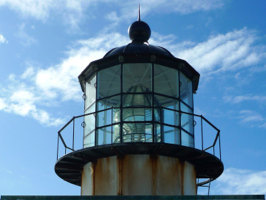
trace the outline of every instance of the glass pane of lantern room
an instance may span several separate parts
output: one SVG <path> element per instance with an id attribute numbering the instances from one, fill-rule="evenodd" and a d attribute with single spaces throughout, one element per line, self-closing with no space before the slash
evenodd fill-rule
<path id="1" fill-rule="evenodd" d="M 183 146 L 194 147 L 194 141 L 193 137 L 189 134 L 182 130 L 181 132 L 181 136 L 182 144 Z"/>
<path id="2" fill-rule="evenodd" d="M 111 108 L 119 108 L 120 106 L 120 102 L 121 98 L 120 95 L 116 95 L 118 96 L 113 96 L 109 98 L 107 98 L 97 101 L 97 111 L 98 111 Z"/>
<path id="3" fill-rule="evenodd" d="M 152 64 L 150 63 L 140 63 L 136 64 L 130 63 L 132 64 L 124 64 L 123 67 L 123 92 L 126 93 L 146 92 L 151 92 L 152 88 L 152 83 L 151 79 L 152 75 Z"/>
<path id="4" fill-rule="evenodd" d="M 108 126 L 106 127 L 102 127 L 104 128 L 97 129 L 97 145 L 111 144 L 112 139 L 113 135 L 113 133 L 112 126 Z"/>
<path id="5" fill-rule="evenodd" d="M 152 124 L 146 123 L 123 123 L 123 131 L 122 129 L 123 142 L 152 142 Z"/>
<path id="6" fill-rule="evenodd" d="M 150 108 L 124 108 L 123 111 L 123 121 L 151 121 L 152 119 L 152 109 Z"/>
<path id="7" fill-rule="evenodd" d="M 176 127 L 166 126 L 166 125 L 161 128 L 163 128 L 162 133 L 163 131 L 163 140 L 165 143 L 176 144 L 180 145 L 180 129 Z"/>
<path id="8" fill-rule="evenodd" d="M 115 124 L 117 125 L 113 125 L 113 130 L 112 143 L 120 143 L 121 142 L 120 139 L 120 124 Z"/>
<path id="9" fill-rule="evenodd" d="M 87 147 L 94 146 L 95 144 L 95 131 L 94 133 L 95 125 L 95 114 L 90 114 L 88 113 L 92 113 L 95 112 L 95 103 L 94 103 L 85 111 L 85 114 L 89 114 L 90 115 L 88 115 L 84 116 L 84 148 Z"/>
<path id="10" fill-rule="evenodd" d="M 179 125 L 179 112 L 173 111 L 174 110 L 163 109 L 163 123 L 172 125 L 177 126 Z"/>
<path id="11" fill-rule="evenodd" d="M 105 125 L 109 124 L 108 123 L 109 120 L 110 122 L 111 123 L 115 123 L 120 122 L 120 99 L 121 101 L 120 95 L 116 95 L 111 97 L 102 99 L 97 101 L 97 127 Z M 102 112 L 98 112 L 102 110 L 106 110 Z"/>
<path id="12" fill-rule="evenodd" d="M 146 94 L 142 93 L 143 94 L 124 94 L 122 104 L 123 102 L 123 113 L 122 117 L 123 121 L 151 121 L 152 119 L 152 99 L 150 94 Z"/>
<path id="13" fill-rule="evenodd" d="M 152 107 L 152 99 L 150 94 L 126 94 L 124 95 L 123 96 L 123 107 L 132 107 L 130 106 L 137 107 Z"/>
<path id="14" fill-rule="evenodd" d="M 161 135 L 161 130 L 163 126 L 164 125 L 158 124 L 154 124 L 154 142 L 161 142 L 162 134 Z"/>
<path id="15" fill-rule="evenodd" d="M 88 134 L 84 137 L 84 148 L 88 147 L 95 146 L 95 130 L 94 130 Z"/>
<path id="16" fill-rule="evenodd" d="M 112 123 L 113 119 L 113 114 L 112 109 L 108 109 L 110 110 L 100 111 L 102 112 L 97 112 L 97 127 L 99 127 L 109 125 Z"/>
<path id="17" fill-rule="evenodd" d="M 95 103 L 96 93 L 96 76 L 94 75 L 95 76 L 91 79 L 86 81 L 85 102 L 85 111 L 94 101 Z"/>
<path id="18" fill-rule="evenodd" d="M 167 67 L 161 65 L 155 64 L 154 67 L 154 92 L 177 98 L 179 97 L 179 85 L 178 70 Z"/>
<path id="19" fill-rule="evenodd" d="M 181 103 L 181 111 L 186 112 L 181 114 L 181 127 L 191 134 L 194 135 L 194 125 L 193 127 L 194 123 L 193 116 L 194 115 L 186 114 L 187 113 L 193 113 L 191 108 L 190 108 L 183 103 Z"/>
<path id="20" fill-rule="evenodd" d="M 167 123 L 173 125 L 179 125 L 179 113 L 171 110 L 179 110 L 179 101 L 175 99 L 164 96 L 158 95 L 154 95 L 154 114 L 155 118 L 153 118 L 157 121 L 161 121 L 163 123 Z M 167 109 L 163 109 L 165 108 L 169 108 L 169 110 Z"/>
<path id="21" fill-rule="evenodd" d="M 83 135 L 86 135 L 86 133 L 91 132 L 94 128 L 95 130 L 95 114 L 91 114 L 88 113 L 92 113 L 95 112 L 95 103 L 93 103 L 85 112 L 84 114 L 90 114 L 89 115 L 85 115 L 84 117 L 85 123 L 85 129 L 84 127 L 85 134 Z"/>
<path id="22" fill-rule="evenodd" d="M 99 99 L 117 94 L 121 92 L 121 80 L 120 82 L 121 66 L 119 65 L 117 65 L 112 67 L 104 69 L 98 72 L 97 89 L 97 99 Z"/>
<path id="23" fill-rule="evenodd" d="M 179 101 L 175 99 L 164 96 L 158 95 L 154 95 L 154 107 L 163 107 L 175 110 L 179 110 Z"/>
<path id="24" fill-rule="evenodd" d="M 192 89 L 192 84 L 191 80 L 186 77 L 181 71 L 180 73 L 180 99 L 182 100 L 188 105 L 192 108 L 193 108 L 193 98 L 192 100 L 193 96 Z"/>

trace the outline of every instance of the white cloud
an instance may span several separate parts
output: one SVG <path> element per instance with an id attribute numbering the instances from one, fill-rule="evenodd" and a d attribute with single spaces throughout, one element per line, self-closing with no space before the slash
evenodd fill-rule
<path id="1" fill-rule="evenodd" d="M 266 96 L 252 95 L 241 95 L 237 96 L 225 96 L 224 99 L 226 102 L 235 103 L 240 103 L 244 101 L 250 101 L 265 102 L 266 100 Z"/>
<path id="2" fill-rule="evenodd" d="M 253 111 L 249 110 L 243 110 L 239 112 L 241 113 L 239 114 L 242 114 L 241 118 L 243 118 L 242 121 L 243 123 L 247 122 L 256 121 L 263 121 L 264 119 L 261 115 Z"/>
<path id="3" fill-rule="evenodd" d="M 113 22 L 113 25 L 117 25 L 119 21 L 123 20 L 121 19 L 123 18 L 119 18 L 117 15 L 117 12 L 113 11 L 112 12 L 107 14 L 105 18 Z"/>
<path id="4" fill-rule="evenodd" d="M 0 35 L 0 43 L 4 43 L 7 42 L 5 38 L 1 33 Z"/>
<path id="5" fill-rule="evenodd" d="M 223 1 L 219 0 L 196 0 L 198 1 L 190 0 L 150 0 L 151 1 L 142 0 L 124 1 L 121 4 L 121 0 L 116 0 L 118 1 L 113 1 L 113 4 L 120 8 L 118 16 L 119 19 L 133 19 L 133 18 L 137 19 L 138 13 L 138 6 L 140 3 L 141 11 L 141 17 L 155 12 L 160 13 L 175 13 L 173 12 L 179 13 L 186 14 L 199 11 L 207 11 L 217 9 L 222 7 L 223 5 Z M 115 19 L 111 17 L 113 15 L 107 14 L 108 18 L 112 21 Z M 107 1 L 101 1 L 104 2 L 109 2 Z"/>
<path id="6" fill-rule="evenodd" d="M 256 37 L 254 32 L 244 28 L 244 29 L 232 31 L 223 35 L 221 34 L 214 36 L 210 37 L 207 41 L 197 44 L 189 48 L 185 47 L 182 49 L 178 48 L 176 49 L 172 47 L 172 50 L 176 56 L 186 60 L 200 72 L 202 73 L 207 72 L 216 72 L 229 70 L 233 70 L 244 67 L 250 66 L 256 64 L 262 60 L 262 58 L 266 56 L 265 47 L 261 47 L 254 45 Z"/>
<path id="7" fill-rule="evenodd" d="M 63 120 L 59 118 L 56 119 L 51 117 L 50 114 L 45 111 L 41 109 L 38 109 L 35 104 L 37 103 L 39 99 L 35 95 L 34 93 L 22 87 L 12 91 L 9 97 L 4 98 L 0 98 L 0 110 L 2 110 L 6 112 L 13 113 L 22 116 L 30 116 L 41 123 L 50 126 L 54 126 L 59 125 L 63 123 Z"/>
<path id="8" fill-rule="evenodd" d="M 0 0 L 0 6 L 6 6 L 13 10 L 14 10 L 24 17 L 32 17 L 38 20 L 46 21 L 50 16 L 51 13 L 55 14 L 59 14 L 63 16 L 62 20 L 63 19 L 65 23 L 69 24 L 74 27 L 77 27 L 77 25 L 80 21 L 83 15 L 86 8 L 92 3 L 94 3 L 94 1 L 81 0 L 59 0 L 55 1 L 51 0 L 12 0 L 13 1 L 7 0 Z"/>
<path id="9" fill-rule="evenodd" d="M 259 127 L 266 128 L 266 121 L 265 123 L 259 126 Z"/>
<path id="10" fill-rule="evenodd" d="M 20 39 L 20 43 L 25 46 L 29 46 L 33 44 L 36 44 L 37 42 L 37 40 L 33 37 L 27 34 L 25 30 L 25 24 L 22 24 L 19 26 L 19 30 L 17 34 L 15 35 Z"/>
<path id="11" fill-rule="evenodd" d="M 232 168 L 230 168 L 225 170 L 223 174 L 215 181 L 214 187 L 211 188 L 212 194 L 223 194 L 228 195 L 228 194 L 232 195 L 251 194 L 265 194 L 266 192 L 266 171 L 255 171 L 238 169 Z"/>
<path id="12" fill-rule="evenodd" d="M 32 67 L 28 67 L 30 68 L 27 68 L 25 72 L 21 75 L 21 78 L 24 79 L 31 78 L 34 74 L 34 68 Z"/>
<path id="13" fill-rule="evenodd" d="M 214 35 L 210 37 L 204 42 L 198 43 L 191 41 L 185 41 L 181 43 L 176 43 L 175 41 L 176 37 L 173 35 L 162 35 L 153 32 L 152 38 L 148 41 L 153 44 L 165 47 L 176 57 L 184 59 L 188 62 L 198 71 L 205 76 L 214 73 L 222 72 L 230 70 L 234 70 L 247 67 L 252 67 L 256 64 L 260 64 L 266 56 L 265 45 L 258 46 L 255 43 L 257 37 L 254 31 L 249 30 L 246 28 L 242 28 L 244 29 L 232 31 L 225 34 L 220 34 Z"/>
<path id="14" fill-rule="evenodd" d="M 0 0 L 0 6 L 7 6 L 16 11 L 21 13 L 24 16 L 30 16 L 34 17 L 38 19 L 46 19 L 49 15 L 48 13 L 52 6 L 53 1 L 51 0 L 41 1 L 43 0 L 11 0 L 13 1 L 7 0 Z"/>
<path id="15" fill-rule="evenodd" d="M 257 66 L 250 69 L 251 72 L 255 73 L 259 72 L 263 72 L 266 71 L 266 65 L 262 66 Z"/>
<path id="16" fill-rule="evenodd" d="M 62 124 L 64 120 L 60 118 L 54 118 L 46 111 L 40 108 L 41 105 L 51 105 L 57 102 L 73 100 L 76 101 L 81 101 L 82 94 L 78 80 L 78 76 L 82 71 L 91 61 L 102 58 L 107 51 L 114 47 L 123 45 L 128 43 L 128 38 L 117 33 L 111 33 L 107 35 L 99 35 L 98 37 L 85 40 L 77 41 L 74 45 L 66 54 L 66 58 L 57 64 L 44 69 L 39 69 L 32 64 L 27 63 L 28 67 L 22 75 L 18 76 L 13 74 L 9 75 L 9 79 L 11 87 L 0 90 L 0 110 L 7 112 L 11 112 L 18 115 L 31 117 L 43 124 L 50 125 L 57 125 Z"/>
<path id="17" fill-rule="evenodd" d="M 149 40 L 149 43 L 155 45 L 164 47 L 168 49 L 179 49 L 189 45 L 190 42 L 176 43 L 175 40 L 177 38 L 176 36 L 172 34 L 166 35 L 161 35 L 161 34 L 156 32 L 152 32 L 151 37 Z"/>
<path id="18" fill-rule="evenodd" d="M 253 127 L 255 126 L 258 127 L 262 128 L 266 128 L 266 117 L 255 111 L 245 109 L 247 110 L 243 110 L 239 111 L 237 118 L 240 119 L 240 123 L 246 125 Z M 266 97 L 266 96 L 260 96 L 256 95 L 254 96 L 248 95 L 236 96 L 228 95 L 223 98 L 225 102 L 233 103 L 234 104 L 238 104 L 244 101 L 255 101 L 255 103 L 260 102 L 261 104 L 265 103 Z"/>
<path id="19" fill-rule="evenodd" d="M 0 99 L 0 110 L 2 110 L 6 108 L 7 106 L 6 101 L 5 103 L 5 99 L 1 98 Z"/>
<path id="20" fill-rule="evenodd" d="M 155 0 L 146 1 L 142 0 L 143 1 L 136 0 L 132 1 L 112 0 L 67 0 L 59 0 L 55 1 L 51 0 L 11 0 L 0 0 L 0 6 L 6 6 L 13 10 L 17 12 L 24 17 L 32 17 L 38 20 L 46 21 L 50 16 L 52 14 L 56 14 L 61 15 L 64 22 L 69 25 L 74 29 L 78 28 L 79 24 L 87 13 L 87 17 L 91 17 L 87 9 L 94 9 L 98 8 L 100 9 L 107 4 L 114 7 L 119 8 L 118 12 L 122 14 L 118 14 L 113 11 L 107 14 L 107 18 L 117 22 L 121 19 L 130 19 L 137 18 L 138 8 L 139 2 L 141 6 L 141 15 L 143 16 L 155 12 L 176 12 L 184 14 L 200 11 L 200 10 L 205 11 L 221 8 L 223 5 L 223 0 L 199 0 L 195 1 L 191 0 L 163 0 L 159 1 Z M 136 12 L 132 11 L 136 9 Z"/>
<path id="21" fill-rule="evenodd" d="M 266 128 L 264 125 L 265 125 L 265 123 L 266 119 L 260 114 L 254 111 L 250 110 L 242 110 L 238 113 L 240 114 L 239 118 L 241 119 L 240 123 L 247 125 L 250 125 L 251 127 L 255 126 L 257 127 Z"/>

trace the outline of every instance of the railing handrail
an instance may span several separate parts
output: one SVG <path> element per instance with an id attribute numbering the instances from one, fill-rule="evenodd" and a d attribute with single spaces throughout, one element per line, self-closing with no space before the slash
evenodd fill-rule
<path id="1" fill-rule="evenodd" d="M 71 122 L 77 118 L 83 117 L 88 115 L 95 114 L 100 111 L 96 111 L 94 112 L 88 113 L 81 115 L 71 117 L 73 118 L 71 119 L 67 122 L 68 123 L 64 125 L 58 132 L 59 133 L 60 132 L 61 133 Z M 102 111 L 106 111 L 114 108 L 111 107 L 110 108 L 101 110 L 102 113 Z"/>
<path id="2" fill-rule="evenodd" d="M 220 137 L 220 130 L 216 127 L 208 120 L 204 117 L 204 116 L 192 113 L 186 112 L 179 110 L 174 110 L 174 111 L 179 113 L 186 114 L 198 117 L 202 119 L 208 124 L 212 127 L 217 131 L 216 136 L 212 145 L 204 149 L 202 145 L 202 151 L 206 151 L 212 148 L 214 148 L 217 142 L 217 141 L 219 137 L 219 151 L 220 155 L 219 156 L 221 161 L 221 154 Z M 89 115 L 96 114 L 100 111 L 95 111 L 93 112 L 92 112 L 76 116 L 73 116 L 58 132 L 58 136 L 63 144 L 65 148 L 65 150 L 68 149 L 75 152 L 74 145 L 73 143 L 73 148 L 70 148 L 66 143 L 64 140 L 63 136 L 61 134 L 62 131 L 70 124 L 76 119 L 82 117 L 88 116 Z M 112 107 L 105 109 L 101 110 L 101 112 L 113 109 L 113 107 Z M 74 138 L 74 127 L 73 129 L 73 140 Z M 57 151 L 57 159 L 58 161 L 58 153 Z M 201 139 L 203 143 L 203 138 L 201 138 Z M 57 149 L 58 152 L 59 150 L 59 147 Z M 204 127 L 201 124 L 202 128 Z M 59 142 L 58 140 L 58 144 L 59 146 Z M 173 109 L 168 109 L 171 110 Z"/>

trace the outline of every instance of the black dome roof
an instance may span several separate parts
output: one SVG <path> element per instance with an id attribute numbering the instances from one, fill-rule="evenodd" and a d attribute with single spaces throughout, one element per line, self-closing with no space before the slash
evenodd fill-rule
<path id="1" fill-rule="evenodd" d="M 169 51 L 162 47 L 158 46 L 150 45 L 147 43 L 142 43 L 138 42 L 136 43 L 130 43 L 127 45 L 120 47 L 115 48 L 111 50 L 105 54 L 104 58 L 107 57 L 123 53 L 137 53 L 135 54 L 142 53 L 151 53 L 160 54 L 172 57 L 174 57 Z"/>
<path id="2" fill-rule="evenodd" d="M 162 47 L 158 46 L 150 45 L 148 42 L 149 37 L 150 39 L 151 32 L 150 28 L 148 24 L 144 22 L 139 20 L 132 23 L 133 24 L 129 27 L 128 32 L 130 38 L 132 42 L 127 45 L 120 47 L 115 48 L 110 50 L 110 51 L 105 54 L 104 58 L 115 55 L 123 53 L 152 53 L 164 55 L 172 57 L 174 57 L 169 51 Z"/>

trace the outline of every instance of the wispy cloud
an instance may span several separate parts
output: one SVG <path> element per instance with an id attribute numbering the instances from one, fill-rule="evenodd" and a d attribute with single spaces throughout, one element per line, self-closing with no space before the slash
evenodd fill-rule
<path id="1" fill-rule="evenodd" d="M 13 10 L 17 12 L 23 17 L 31 17 L 44 22 L 48 20 L 51 14 L 59 15 L 57 14 L 63 15 L 62 20 L 67 24 L 72 26 L 70 27 L 76 28 L 78 25 L 84 14 L 85 10 L 90 4 L 95 3 L 94 1 L 80 0 L 59 0 L 55 1 L 51 0 L 11 0 L 13 1 L 7 0 L 0 0 L 0 6 L 6 6 Z"/>
<path id="2" fill-rule="evenodd" d="M 243 125 L 253 127 L 266 128 L 266 117 L 264 111 L 262 111 L 259 109 L 258 111 L 254 111 L 251 106 L 249 110 L 245 104 L 245 110 L 235 111 L 231 113 L 229 113 L 226 115 L 240 120 L 240 124 Z M 253 101 L 256 106 L 259 106 L 257 105 L 258 103 L 262 104 L 260 105 L 265 104 L 266 97 L 264 96 L 256 96 L 258 95 L 253 96 L 249 95 L 244 96 L 237 96 L 227 95 L 223 97 L 223 99 L 226 103 L 235 104 L 240 104 L 241 102 L 248 101 Z M 234 104 L 234 109 L 237 109 L 237 106 L 236 108 Z"/>
<path id="3" fill-rule="evenodd" d="M 34 74 L 34 69 L 31 65 L 31 67 L 28 67 L 25 72 L 21 75 L 21 78 L 24 79 L 31 78 Z"/>
<path id="4" fill-rule="evenodd" d="M 116 20 L 117 23 L 117 21 L 133 19 L 137 19 L 138 7 L 139 3 L 141 6 L 141 16 L 144 16 L 154 12 L 161 13 L 179 13 L 186 14 L 199 11 L 207 11 L 217 9 L 223 7 L 223 1 L 219 0 L 200 0 L 196 1 L 190 0 L 162 0 L 158 1 L 156 0 L 152 0 L 148 1 L 144 0 L 122 1 L 124 2 L 122 4 L 120 0 L 117 0 L 112 2 L 115 6 L 120 8 L 119 10 L 119 14 L 115 13 L 107 14 L 107 18 L 111 20 L 112 21 Z"/>
<path id="5" fill-rule="evenodd" d="M 47 21 L 51 14 L 62 15 L 62 19 L 65 23 L 69 25 L 74 29 L 78 28 L 79 24 L 85 16 L 90 17 L 87 12 L 86 12 L 88 8 L 100 8 L 107 5 L 116 7 L 116 11 L 112 11 L 106 15 L 106 18 L 111 20 L 116 23 L 120 22 L 121 20 L 125 20 L 132 19 L 137 17 L 137 11 L 139 2 L 141 5 L 141 12 L 142 16 L 155 12 L 163 12 L 165 13 L 176 12 L 184 14 L 200 11 L 200 10 L 205 11 L 221 8 L 223 5 L 223 0 L 200 0 L 196 1 L 190 0 L 160 0 L 162 1 L 152 0 L 148 1 L 142 0 L 125 1 L 119 0 L 73 0 L 56 0 L 58 1 L 48 0 L 45 1 L 41 0 L 0 0 L 0 6 L 6 6 L 13 10 L 17 12 L 24 17 L 32 17 L 38 20 Z M 136 12 L 132 12 L 132 8 L 136 8 Z"/>
<path id="6" fill-rule="evenodd" d="M 10 170 L 3 167 L 1 169 L 9 173 L 10 174 L 14 173 Z"/>
<path id="7" fill-rule="evenodd" d="M 252 122 L 263 121 L 264 119 L 261 115 L 254 111 L 248 110 L 242 110 L 241 112 L 240 110 L 241 117 L 239 118 L 242 118 L 241 122 L 243 123 Z"/>
<path id="8" fill-rule="evenodd" d="M 0 43 L 8 43 L 8 42 L 2 34 L 0 34 Z"/>
<path id="9" fill-rule="evenodd" d="M 226 195 L 230 194 L 234 195 L 249 194 L 265 194 L 266 192 L 266 171 L 256 171 L 246 170 L 240 169 L 230 168 L 225 170 L 223 174 L 215 181 L 214 187 L 211 188 L 212 193 L 219 194 L 226 194 Z"/>
<path id="10" fill-rule="evenodd" d="M 256 46 L 254 43 L 256 39 L 255 31 L 251 31 L 246 28 L 242 29 L 233 31 L 225 34 L 219 34 L 215 36 L 210 37 L 208 40 L 198 44 L 193 45 L 189 48 L 185 47 L 182 49 L 174 49 L 173 47 L 172 51 L 179 57 L 185 59 L 194 66 L 200 72 L 205 73 L 212 73 L 222 71 L 233 70 L 253 65 L 259 63 L 266 55 L 265 46 Z"/>
<path id="11" fill-rule="evenodd" d="M 113 11 L 109 13 L 105 16 L 106 19 L 111 21 L 112 22 L 113 22 L 112 26 L 115 25 L 116 25 L 123 19 L 119 17 L 118 18 L 117 12 Z"/>
<path id="12" fill-rule="evenodd" d="M 261 64 L 266 56 L 266 45 L 256 45 L 257 36 L 255 31 L 249 30 L 246 28 L 241 29 L 222 34 L 213 35 L 205 41 L 199 43 L 192 41 L 185 41 L 181 43 L 176 43 L 175 41 L 176 37 L 173 35 L 161 35 L 158 33 L 153 33 L 149 43 L 165 47 L 175 56 L 186 60 L 198 71 L 206 78 L 209 78 L 205 75 L 210 75 L 214 73 L 219 73 L 227 71 L 238 70 L 242 68 L 252 67 L 253 68 L 255 64 Z"/>
<path id="13" fill-rule="evenodd" d="M 240 123 L 246 125 L 253 127 L 266 128 L 266 118 L 264 117 L 260 114 L 254 111 L 250 110 L 241 110 L 239 113 Z"/>
<path id="14" fill-rule="evenodd" d="M 25 46 L 32 46 L 30 45 L 35 44 L 39 42 L 33 37 L 28 34 L 25 30 L 25 24 L 22 24 L 19 26 L 19 30 L 17 34 L 15 35 L 20 39 L 20 43 Z"/>
<path id="15" fill-rule="evenodd" d="M 266 121 L 264 124 L 260 125 L 260 127 L 265 128 L 266 128 Z"/>
<path id="16" fill-rule="evenodd" d="M 250 101 L 265 102 L 266 100 L 266 96 L 252 95 L 246 95 L 232 96 L 228 95 L 224 97 L 225 102 L 236 103 L 240 103 L 244 101 Z"/>
<path id="17" fill-rule="evenodd" d="M 42 0 L 11 0 L 13 1 L 5 0 L 1 0 L 0 2 L 0 6 L 7 6 L 23 15 L 24 17 L 30 16 L 35 18 L 44 20 L 48 18 L 49 14 L 49 10 L 52 8 L 53 2 L 52 0 L 40 1 Z"/>

